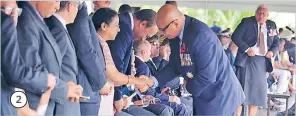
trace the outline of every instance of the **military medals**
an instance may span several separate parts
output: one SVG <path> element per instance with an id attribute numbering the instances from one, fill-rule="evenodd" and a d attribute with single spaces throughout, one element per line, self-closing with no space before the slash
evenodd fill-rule
<path id="1" fill-rule="evenodd" d="M 186 75 L 188 78 L 192 79 L 194 76 L 191 72 L 187 72 Z"/>

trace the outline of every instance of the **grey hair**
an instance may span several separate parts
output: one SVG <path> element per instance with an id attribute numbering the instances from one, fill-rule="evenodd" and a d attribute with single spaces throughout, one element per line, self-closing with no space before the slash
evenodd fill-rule
<path id="1" fill-rule="evenodd" d="M 150 43 L 146 40 L 135 40 L 133 44 L 133 48 L 135 52 L 135 55 L 139 55 L 141 52 L 142 51 L 146 48 L 143 46 L 150 45 Z"/>
<path id="2" fill-rule="evenodd" d="M 265 4 L 261 4 L 257 7 L 256 12 L 257 12 L 262 9 L 268 9 L 268 6 Z"/>

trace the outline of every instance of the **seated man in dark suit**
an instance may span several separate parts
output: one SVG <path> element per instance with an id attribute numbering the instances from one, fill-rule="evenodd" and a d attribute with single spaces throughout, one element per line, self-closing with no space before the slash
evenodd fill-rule
<path id="1" fill-rule="evenodd" d="M 134 42 L 134 47 L 136 58 L 135 57 L 136 76 L 144 75 L 149 77 L 151 75 L 150 72 L 149 68 L 145 62 L 149 60 L 150 59 L 151 51 L 151 46 L 148 41 L 144 40 L 138 40 Z M 176 96 L 170 96 L 163 94 L 157 93 L 154 88 L 150 88 L 146 91 L 141 91 L 141 88 L 145 88 L 143 86 L 139 87 L 139 86 L 136 87 L 140 89 L 141 94 L 147 95 L 151 95 L 152 96 L 160 99 L 162 101 L 158 104 L 158 103 L 154 105 L 156 105 L 162 104 L 170 106 L 172 108 L 173 108 L 175 115 L 192 115 L 192 110 L 183 103 L 182 103 L 180 98 Z M 147 110 L 155 109 L 156 110 L 153 105 L 149 105 Z"/>
<path id="2" fill-rule="evenodd" d="M 169 49 L 168 45 L 169 43 L 168 39 L 165 39 L 162 43 L 160 47 L 159 39 L 158 35 L 155 35 L 147 39 L 147 41 L 150 43 L 151 47 L 151 54 L 149 59 L 146 63 L 149 68 L 151 75 L 151 76 L 156 76 L 157 73 L 162 70 L 164 66 L 168 64 L 168 61 L 166 60 L 168 56 L 167 49 Z M 164 87 L 168 87 L 173 90 L 179 88 L 180 84 L 184 82 L 180 82 L 180 78 L 178 77 L 175 78 L 175 79 L 167 83 Z M 156 91 L 160 93 L 162 89 L 163 88 L 159 88 L 158 84 L 156 90 Z M 155 80 L 157 81 L 156 78 Z M 156 77 L 152 77 L 154 78 Z"/>

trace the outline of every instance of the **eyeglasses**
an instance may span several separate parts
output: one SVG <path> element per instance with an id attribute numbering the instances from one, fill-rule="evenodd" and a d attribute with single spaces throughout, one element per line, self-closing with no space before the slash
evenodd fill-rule
<path id="1" fill-rule="evenodd" d="M 20 8 L 14 8 L 6 6 L 7 7 L 1 7 L 1 11 L 2 11 L 10 15 L 17 14 L 19 17 L 22 12 L 22 9 Z"/>
<path id="2" fill-rule="evenodd" d="M 148 42 L 152 45 L 155 46 L 159 46 L 161 44 L 157 41 L 152 41 L 154 42 Z"/>
<path id="3" fill-rule="evenodd" d="M 162 29 L 159 29 L 160 31 L 165 32 L 168 27 L 175 21 L 179 19 L 176 19 L 172 21 L 166 26 Z"/>

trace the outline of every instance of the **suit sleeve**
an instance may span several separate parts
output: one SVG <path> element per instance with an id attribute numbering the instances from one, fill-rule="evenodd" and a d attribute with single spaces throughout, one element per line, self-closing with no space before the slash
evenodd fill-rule
<path id="1" fill-rule="evenodd" d="M 42 94 L 47 88 L 47 77 L 48 73 L 46 69 L 42 66 L 38 68 L 42 70 L 37 70 L 32 68 L 26 67 L 26 65 L 23 58 L 22 58 L 20 54 L 19 45 L 17 39 L 17 35 L 12 18 L 7 18 L 6 20 L 2 21 L 1 28 L 1 46 L 2 50 L 1 57 L 1 62 L 2 72 L 6 81 L 16 87 L 25 89 L 26 91 L 30 91 L 35 93 Z"/>
<path id="2" fill-rule="evenodd" d="M 279 36 L 277 35 L 275 36 L 274 37 L 273 42 L 271 46 L 270 51 L 274 52 L 272 53 L 274 54 L 278 52 L 279 44 Z M 277 28 L 276 24 L 272 21 L 270 22 L 274 25 L 274 29 L 278 29 Z"/>
<path id="3" fill-rule="evenodd" d="M 39 31 L 31 27 L 35 24 L 30 24 L 27 22 L 25 22 L 29 25 L 24 24 L 20 24 L 17 26 L 18 32 L 18 40 L 20 48 L 21 53 L 27 65 L 31 66 L 36 70 L 46 70 L 45 66 L 42 63 L 39 53 L 39 38 L 43 35 L 38 35 L 39 33 Z M 62 80 L 57 77 L 56 80 L 56 85 L 53 91 L 52 90 L 51 99 L 52 99 L 59 103 L 63 103 L 66 100 L 68 91 L 68 87 L 66 83 Z M 46 83 L 42 83 L 46 85 L 48 84 Z"/>
<path id="4" fill-rule="evenodd" d="M 159 85 L 159 88 L 163 88 L 166 84 L 172 80 L 177 76 L 178 76 L 178 71 L 176 69 L 175 62 L 177 62 L 173 60 L 173 57 L 176 57 L 176 55 L 172 55 L 171 53 L 170 58 L 171 60 L 169 62 L 161 71 L 158 71 L 155 77 L 158 81 Z"/>
<path id="5" fill-rule="evenodd" d="M 207 34 L 206 32 L 202 32 L 197 35 L 197 40 L 205 39 L 203 40 L 210 40 L 208 41 L 203 41 L 195 42 L 196 44 L 200 44 L 198 45 L 194 45 L 196 46 L 195 49 L 192 50 L 195 51 L 194 56 L 195 66 L 197 69 L 197 70 L 194 75 L 193 80 L 196 85 L 195 88 L 199 88 L 195 91 L 194 95 L 199 96 L 207 87 L 215 82 L 219 72 L 218 65 L 217 67 L 219 60 L 220 62 L 220 57 L 217 57 L 217 54 L 221 54 L 222 53 L 218 53 L 222 51 L 220 46 L 220 48 L 216 45 L 218 45 L 218 42 L 213 42 L 216 40 L 214 39 L 213 39 L 215 35 L 211 34 L 213 35 Z"/>
<path id="6" fill-rule="evenodd" d="M 243 19 L 239 25 L 237 27 L 233 33 L 231 39 L 232 37 L 232 41 L 238 46 L 238 50 L 243 53 L 249 48 L 249 45 L 246 43 L 245 43 L 243 39 L 245 31 L 246 31 L 247 24 L 245 23 L 245 19 Z"/>
<path id="7" fill-rule="evenodd" d="M 160 71 L 162 70 L 160 69 L 163 69 L 168 63 L 168 61 L 164 59 L 161 59 L 159 66 L 157 70 Z"/>
<path id="8" fill-rule="evenodd" d="M 161 94 L 156 92 L 155 89 L 151 88 L 149 88 L 146 92 L 142 92 L 141 94 L 148 95 L 150 95 L 156 98 L 158 98 L 162 101 L 169 101 L 169 96 L 167 95 Z"/>
<path id="9" fill-rule="evenodd" d="M 150 76 L 150 71 L 148 67 L 144 67 L 146 66 L 140 64 L 140 66 L 136 66 L 136 72 L 135 77 L 140 77 L 138 76 L 144 75 L 148 77 Z"/>
<path id="10" fill-rule="evenodd" d="M 107 80 L 105 74 L 105 69 L 101 66 L 99 57 L 103 57 L 101 53 L 96 53 L 98 52 L 102 52 L 100 51 L 96 51 L 94 47 L 98 47 L 101 51 L 100 47 L 100 44 L 98 39 L 96 39 L 98 43 L 98 46 L 93 46 L 92 42 L 96 42 L 92 40 L 92 33 L 96 33 L 93 24 L 88 15 L 87 10 L 85 5 L 81 10 L 79 10 L 77 15 L 73 24 L 67 25 L 68 30 L 76 50 L 78 60 L 80 61 L 81 65 L 81 67 L 85 73 L 91 86 L 92 86 L 93 91 L 98 91 L 102 89 L 107 82 Z"/>
<path id="11" fill-rule="evenodd" d="M 62 32 L 59 31 L 62 31 L 53 27 L 53 29 L 50 29 L 50 30 L 60 49 L 62 59 L 65 55 L 67 50 L 67 42 L 66 40 L 68 39 L 66 34 Z"/>

